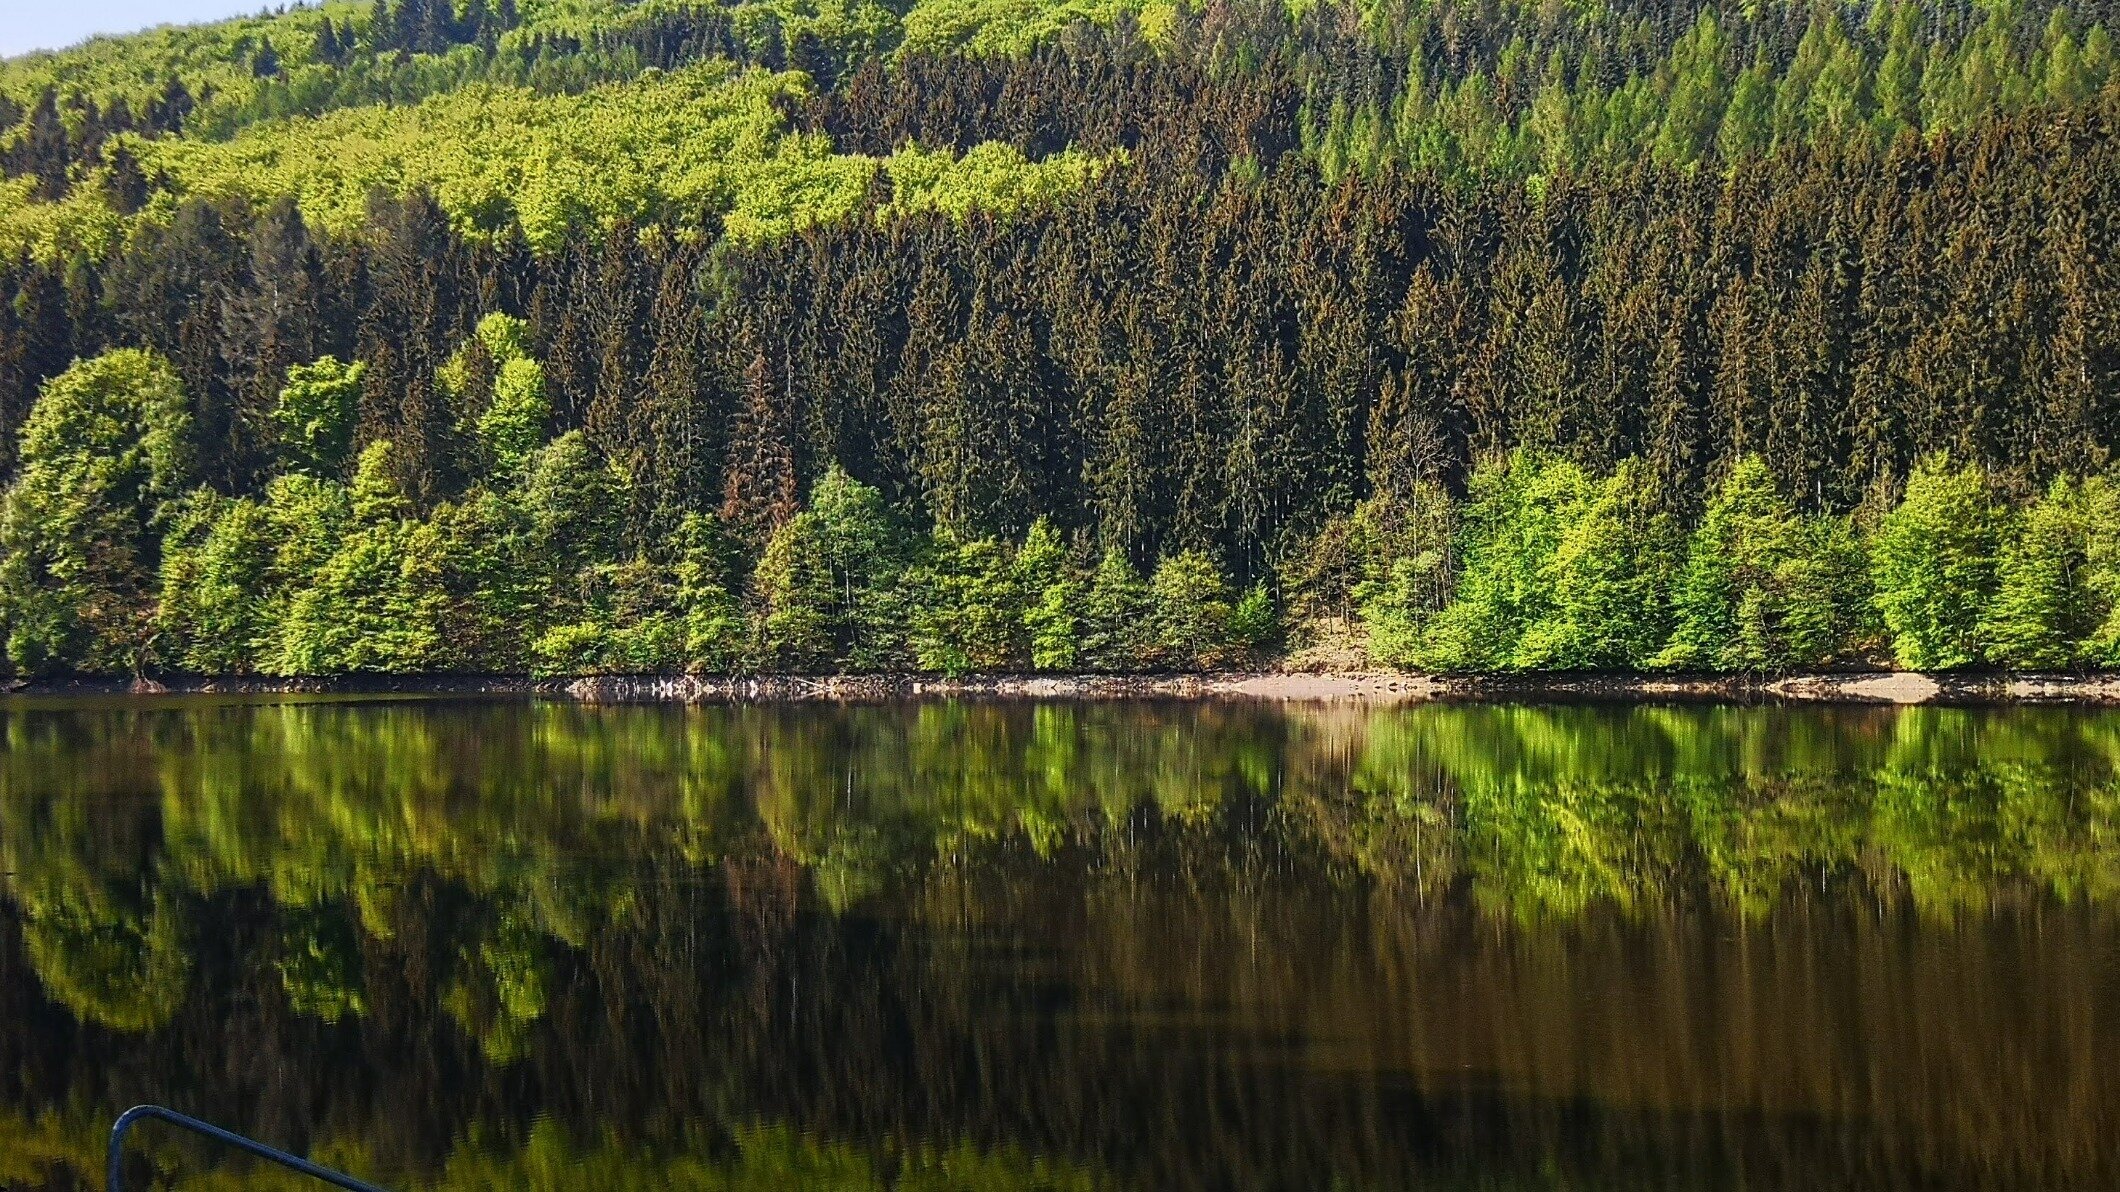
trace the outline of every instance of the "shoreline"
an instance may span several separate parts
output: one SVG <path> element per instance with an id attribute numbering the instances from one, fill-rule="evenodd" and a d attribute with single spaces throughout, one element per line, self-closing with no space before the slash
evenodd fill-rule
<path id="1" fill-rule="evenodd" d="M 1445 675 L 1386 672 L 1247 671 L 1144 675 L 991 675 L 953 679 L 935 675 L 725 676 L 647 675 L 538 679 L 525 676 L 435 675 L 368 675 L 304 678 L 165 676 L 153 678 L 83 678 L 0 681 L 0 696 L 296 695 L 329 696 L 529 697 L 568 699 L 588 703 L 869 702 L 903 699 L 1103 700 L 1156 699 L 1385 704 L 1431 702 L 1565 701 L 1916 704 L 2033 704 L 2120 705 L 2120 674 L 1853 672 L 1767 676 L 1617 674 Z"/>

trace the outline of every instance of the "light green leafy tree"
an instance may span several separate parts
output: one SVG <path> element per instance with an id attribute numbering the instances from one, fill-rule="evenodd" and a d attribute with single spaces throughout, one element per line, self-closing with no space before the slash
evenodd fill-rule
<path id="1" fill-rule="evenodd" d="M 1976 465 L 1954 470 L 1947 455 L 1938 453 L 1921 461 L 1910 478 L 1902 502 L 1883 518 L 1870 547 L 1876 604 L 1891 635 L 1892 650 L 1900 665 L 1914 669 L 1941 669 L 1968 666 L 1980 658 L 1978 626 L 1995 594 L 1998 550 L 2004 513 L 1991 498 L 1984 474 Z"/>
<path id="2" fill-rule="evenodd" d="M 408 518 L 409 502 L 396 487 L 388 441 L 378 441 L 361 452 L 351 490 L 352 525 L 338 547 L 290 603 L 282 633 L 278 669 L 288 674 L 332 674 L 350 672 L 415 672 L 437 668 L 446 660 L 440 631 L 449 600 L 443 582 L 443 539 L 436 527 Z"/>
<path id="3" fill-rule="evenodd" d="M 2093 532 L 2094 495 L 2088 487 L 2065 477 L 2057 479 L 2017 522 L 2016 532 L 2001 551 L 1994 598 L 1977 627 L 1982 653 L 1988 661 L 2020 669 L 2053 669 L 2071 666 L 2080 660 L 2107 609 L 2093 585 L 2089 556 Z"/>
<path id="4" fill-rule="evenodd" d="M 939 527 L 924 560 L 907 574 L 911 650 L 916 666 L 952 675 L 1013 670 L 1027 652 L 1024 636 L 1026 608 L 1013 552 L 1005 542 L 987 538 L 963 538 Z"/>
<path id="5" fill-rule="evenodd" d="M 1031 666 L 1040 671 L 1068 671 L 1078 666 L 1082 651 L 1082 604 L 1086 588 L 1059 533 L 1048 518 L 1040 517 L 1033 523 L 1016 555 L 1017 582 L 1024 596 L 1023 624 L 1028 637 Z"/>
<path id="6" fill-rule="evenodd" d="M 126 349 L 78 363 L 46 384 L 23 427 L 17 476 L 0 504 L 0 631 L 4 631 L 7 660 L 18 671 L 40 673 L 66 668 L 106 672 L 135 671 L 151 662 L 160 533 L 175 512 L 173 504 L 189 479 L 191 419 L 182 385 L 168 362 L 149 352 Z"/>
<path id="7" fill-rule="evenodd" d="M 2086 660 L 2103 667 L 2120 667 L 2120 477 L 2108 474 L 2091 478 L 2084 483 L 2083 498 L 2087 530 L 2085 588 L 2104 615 L 2086 646 Z"/>
<path id="8" fill-rule="evenodd" d="M 1652 666 L 1729 671 L 1767 671 L 1828 663 L 1846 647 L 1868 599 L 1861 555 L 1835 546 L 1847 537 L 1840 523 L 1800 519 L 1762 459 L 1749 455 L 1738 460 L 1709 503 L 1687 546 L 1685 569 L 1673 595 L 1676 626 L 1668 644 L 1649 662 Z"/>
<path id="9" fill-rule="evenodd" d="M 1515 666 L 1518 647 L 1528 628 L 1551 615 L 1552 592 L 1547 573 L 1577 513 L 1592 499 L 1593 481 L 1573 463 L 1520 453 L 1507 460 L 1486 464 L 1474 474 L 1460 532 L 1458 579 L 1453 599 L 1430 621 L 1420 653 L 1421 664 L 1443 670 L 1467 672 Z"/>
<path id="10" fill-rule="evenodd" d="M 1150 616 L 1152 605 L 1147 588 L 1122 550 L 1107 547 L 1090 582 L 1083 613 L 1081 657 L 1093 668 L 1102 671 L 1126 671 L 1152 663 L 1154 646 Z"/>
<path id="11" fill-rule="evenodd" d="M 752 582 L 762 604 L 762 642 L 769 664 L 810 670 L 838 663 L 858 671 L 885 670 L 902 663 L 906 619 L 901 581 L 907 565 L 907 540 L 876 489 L 857 481 L 835 464 L 814 485 L 809 507 L 773 532 Z"/>
<path id="12" fill-rule="evenodd" d="M 342 476 L 351 447 L 354 423 L 366 365 L 362 363 L 345 364 L 328 355 L 312 363 L 290 367 L 286 386 L 281 390 L 273 418 L 279 428 L 281 456 L 289 466 L 323 478 Z"/>
<path id="13" fill-rule="evenodd" d="M 483 317 L 469 340 L 437 373 L 443 390 L 460 406 L 472 405 L 471 424 L 461 429 L 475 436 L 490 474 L 500 478 L 514 477 L 546 439 L 551 410 L 543 366 L 529 353 L 529 327 L 523 320 L 497 312 Z"/>
<path id="14" fill-rule="evenodd" d="M 787 520 L 769 537 L 753 576 L 753 589 L 758 608 L 758 649 L 767 667 L 809 673 L 829 666 L 837 654 L 835 627 L 842 590 L 830 566 L 820 518 L 807 510 Z"/>
<path id="15" fill-rule="evenodd" d="M 1524 669 L 1609 669 L 1639 666 L 1660 646 L 1668 632 L 1668 604 L 1676 537 L 1665 516 L 1657 512 L 1653 487 L 1645 468 L 1630 459 L 1563 513 L 1567 521 L 1551 556 L 1540 569 L 1540 580 L 1551 598 L 1546 610 L 1526 626 L 1509 664 Z"/>
<path id="16" fill-rule="evenodd" d="M 271 614 L 274 593 L 272 567 L 277 551 L 277 527 L 272 516 L 255 500 L 222 498 L 208 489 L 195 492 L 163 543 L 157 624 L 162 637 L 160 652 L 163 661 L 202 674 L 240 674 L 255 671 L 278 626 Z"/>

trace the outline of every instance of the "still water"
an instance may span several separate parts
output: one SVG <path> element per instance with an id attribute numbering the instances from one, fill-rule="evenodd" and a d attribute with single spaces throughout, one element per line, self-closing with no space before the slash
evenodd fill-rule
<path id="1" fill-rule="evenodd" d="M 404 1188 L 862 1188 L 2057 1189 L 2120 1188 L 2120 713 L 2110 711 L 1505 705 L 1366 708 L 1199 704 L 931 703 L 850 707 L 593 707 L 537 702 L 161 702 L 0 703 L 0 1186 L 100 1187 L 102 1130 L 134 1101 L 178 1107 Z M 134 1177 L 213 1188 L 294 1187 L 149 1126 Z"/>

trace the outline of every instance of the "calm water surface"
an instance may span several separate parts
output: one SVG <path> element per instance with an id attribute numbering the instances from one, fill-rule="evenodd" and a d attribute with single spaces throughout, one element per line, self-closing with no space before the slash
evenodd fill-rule
<path id="1" fill-rule="evenodd" d="M 1489 706 L 1285 710 L 1231 705 L 934 703 L 868 707 L 604 708 L 525 702 L 166 702 L 0 703 L 0 1186 L 100 1187 L 101 1131 L 131 1102 L 176 1106 L 403 1187 L 1778 1189 L 2109 1189 L 2120 1184 L 2120 713 L 2070 710 Z M 292 1187 L 166 1134 L 144 1138 L 135 1178 L 219 1188 Z"/>

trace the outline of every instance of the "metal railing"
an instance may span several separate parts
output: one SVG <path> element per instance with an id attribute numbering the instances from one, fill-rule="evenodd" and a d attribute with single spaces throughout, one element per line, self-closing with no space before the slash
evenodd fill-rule
<path id="1" fill-rule="evenodd" d="M 124 1141 L 128 1130 L 138 1121 L 151 1118 L 185 1129 L 351 1192 L 386 1192 L 381 1188 L 193 1117 L 156 1105 L 138 1105 L 118 1117 L 111 1130 L 107 1160 L 107 1192 L 123 1192 Z"/>

